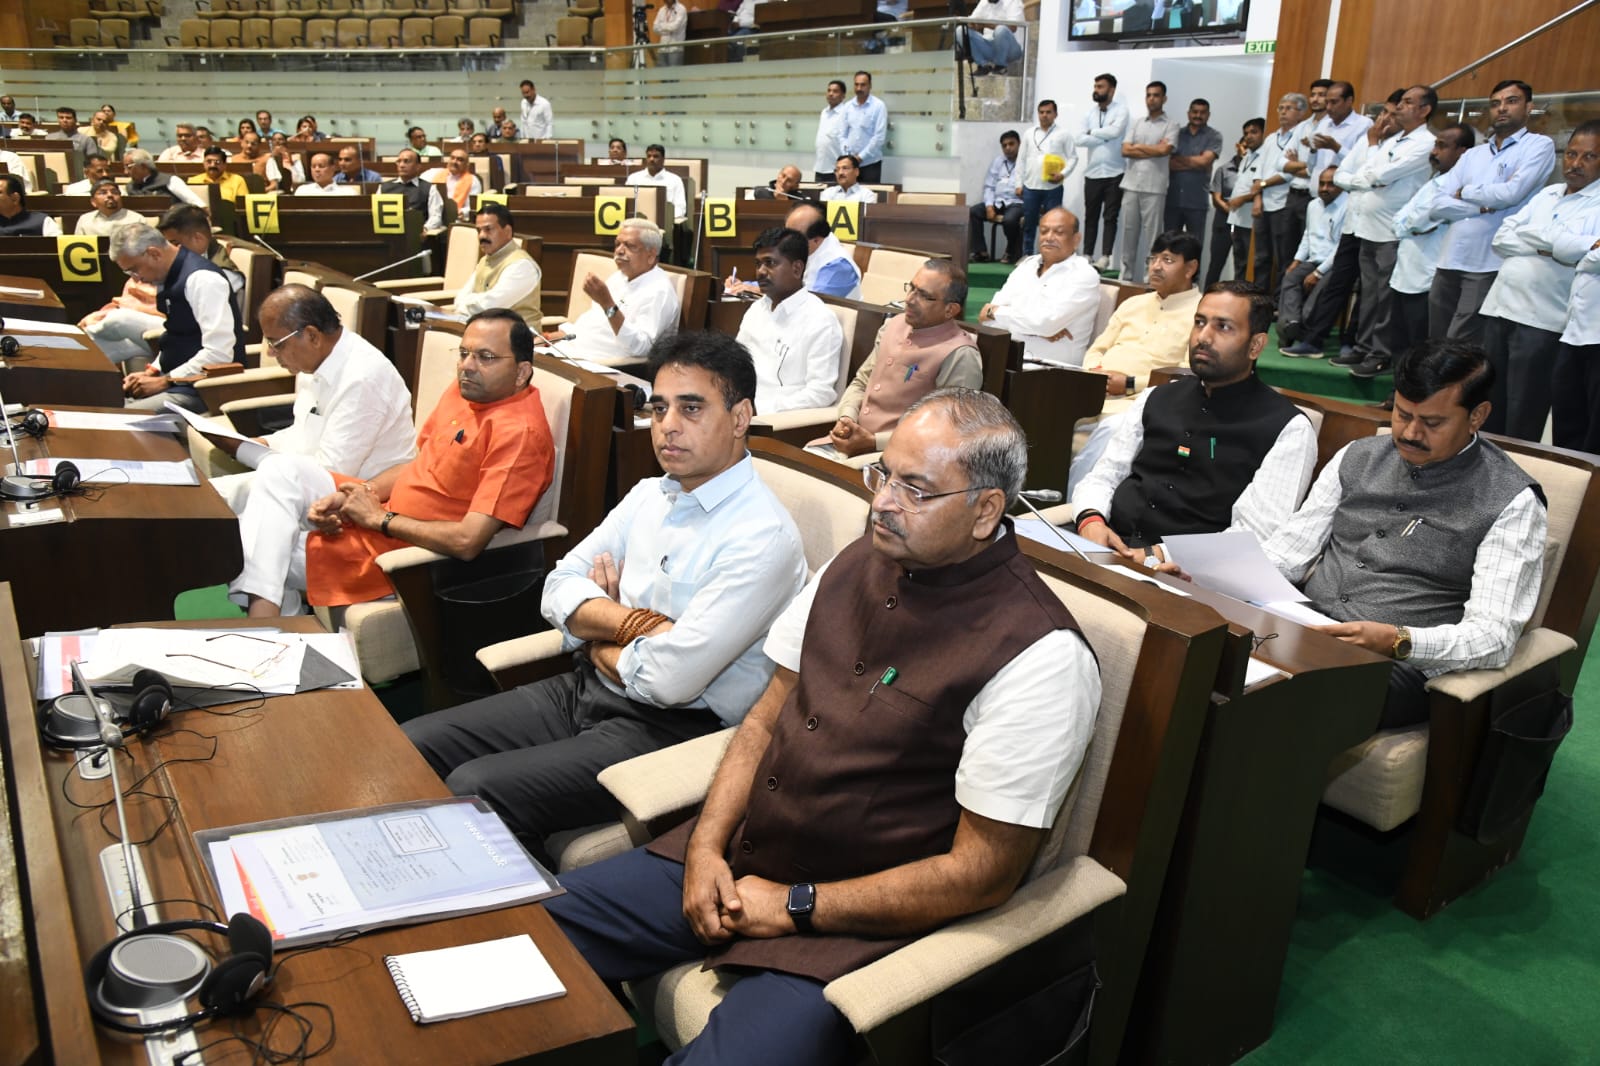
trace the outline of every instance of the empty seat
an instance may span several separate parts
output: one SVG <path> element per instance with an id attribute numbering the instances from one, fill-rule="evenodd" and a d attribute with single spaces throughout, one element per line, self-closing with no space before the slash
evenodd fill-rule
<path id="1" fill-rule="evenodd" d="M 433 45 L 432 27 L 433 19 L 429 17 L 412 17 L 404 19 L 401 23 L 401 43 L 404 48 L 418 48 Z"/>
<path id="2" fill-rule="evenodd" d="M 293 17 L 279 17 L 271 20 L 271 47 L 285 49 L 304 46 L 304 39 L 302 35 L 303 23 L 301 19 Z"/>
<path id="3" fill-rule="evenodd" d="M 364 47 L 368 40 L 368 23 L 366 19 L 361 17 L 346 17 L 337 19 L 336 46 L 340 48 Z"/>
<path id="4" fill-rule="evenodd" d="M 74 18 L 69 20 L 67 35 L 55 35 L 56 43 L 78 47 L 98 47 L 100 43 L 100 24 L 98 19 L 90 18 Z"/>
<path id="5" fill-rule="evenodd" d="M 547 46 L 554 47 L 580 47 L 588 43 L 589 20 L 581 17 L 562 17 L 557 20 L 555 34 L 546 34 Z"/>
<path id="6" fill-rule="evenodd" d="M 209 47 L 216 48 L 233 48 L 240 47 L 241 29 L 241 21 L 236 18 L 217 18 L 210 21 Z"/>
<path id="7" fill-rule="evenodd" d="M 373 47 L 398 48 L 401 43 L 401 23 L 399 19 L 391 17 L 372 18 L 368 23 L 367 36 L 369 45 Z"/>
<path id="8" fill-rule="evenodd" d="M 335 42 L 337 27 L 336 21 L 329 17 L 319 17 L 306 20 L 304 26 L 303 45 L 316 48 L 325 48 L 332 47 Z"/>
<path id="9" fill-rule="evenodd" d="M 500 43 L 500 19 L 496 17 L 486 17 L 480 16 L 471 18 L 468 24 L 468 44 L 474 47 L 498 47 Z"/>
<path id="10" fill-rule="evenodd" d="M 272 26 L 273 20 L 265 17 L 252 17 L 241 20 L 241 31 L 240 36 L 243 48 L 266 48 L 270 46 L 272 39 Z"/>
<path id="11" fill-rule="evenodd" d="M 166 35 L 166 41 L 169 47 L 194 48 L 204 48 L 209 46 L 209 21 L 202 18 L 188 18 L 181 20 L 177 36 Z"/>
<path id="12" fill-rule="evenodd" d="M 465 43 L 466 31 L 464 18 L 458 15 L 437 16 L 433 20 L 432 34 L 435 46 L 450 47 L 459 47 Z"/>
<path id="13" fill-rule="evenodd" d="M 127 48 L 131 40 L 131 24 L 129 19 L 122 17 L 104 18 L 99 20 L 99 41 L 101 47 L 120 48 Z"/>

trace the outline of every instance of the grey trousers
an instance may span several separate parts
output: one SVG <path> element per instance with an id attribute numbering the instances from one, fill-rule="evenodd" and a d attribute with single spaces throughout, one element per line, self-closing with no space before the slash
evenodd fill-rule
<path id="1" fill-rule="evenodd" d="M 477 794 L 489 802 L 541 861 L 548 862 L 543 839 L 551 833 L 615 819 L 618 813 L 615 798 L 595 779 L 599 771 L 615 763 L 720 729 L 723 724 L 707 709 L 658 708 L 615 695 L 599 679 L 593 666 L 581 658 L 576 671 L 405 722 L 402 729 L 455 795 Z"/>
<path id="2" fill-rule="evenodd" d="M 1449 338 L 1465 340 L 1482 346 L 1485 336 L 1485 321 L 1478 312 L 1496 276 L 1496 272 L 1478 273 L 1440 268 L 1436 271 L 1429 295 L 1429 337 L 1434 338 Z"/>
<path id="3" fill-rule="evenodd" d="M 1539 441 L 1552 406 L 1553 382 L 1561 334 L 1497 317 L 1486 317 L 1484 349 L 1495 370 L 1495 380 L 1490 392 L 1491 411 L 1483 426 L 1484 431 L 1504 434 L 1530 441 Z"/>
<path id="4" fill-rule="evenodd" d="M 1162 231 L 1165 194 L 1138 192 L 1124 190 L 1121 214 L 1120 246 L 1122 253 L 1121 278 L 1126 281 L 1143 282 L 1151 244 Z"/>
<path id="5" fill-rule="evenodd" d="M 1389 284 L 1395 265 L 1399 241 L 1380 242 L 1361 240 L 1359 250 L 1360 287 L 1359 298 L 1359 331 L 1355 340 L 1355 348 L 1364 355 L 1392 358 L 1391 339 L 1394 294 Z"/>
<path id="6" fill-rule="evenodd" d="M 1303 320 L 1314 312 L 1319 297 L 1325 290 L 1325 277 L 1308 293 L 1303 286 L 1303 282 L 1319 265 L 1314 262 L 1302 262 L 1284 274 L 1278 290 L 1278 340 L 1282 347 L 1298 342 L 1303 334 Z"/>

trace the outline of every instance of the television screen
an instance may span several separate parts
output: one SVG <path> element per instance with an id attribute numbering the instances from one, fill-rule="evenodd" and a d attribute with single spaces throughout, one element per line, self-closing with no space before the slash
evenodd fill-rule
<path id="1" fill-rule="evenodd" d="M 1076 40 L 1103 39 L 1168 38 L 1244 34 L 1250 0 L 1069 0 L 1071 11 L 1069 37 Z"/>

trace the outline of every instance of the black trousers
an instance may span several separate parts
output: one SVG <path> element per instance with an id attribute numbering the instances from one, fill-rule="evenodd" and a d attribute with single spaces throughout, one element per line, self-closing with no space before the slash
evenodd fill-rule
<path id="1" fill-rule="evenodd" d="M 1299 242 L 1298 237 L 1290 244 L 1290 232 L 1292 225 L 1289 207 L 1264 213 L 1255 222 L 1258 257 L 1257 283 L 1263 283 L 1263 275 L 1259 266 L 1259 257 L 1264 246 L 1270 262 L 1266 279 L 1268 292 L 1276 299 L 1284 272 L 1292 261 Z"/>
<path id="2" fill-rule="evenodd" d="M 1189 232 L 1204 240 L 1209 215 L 1212 207 L 1206 204 L 1196 208 L 1182 208 L 1170 193 L 1164 210 L 1164 224 L 1167 231 L 1181 230 Z"/>
<path id="3" fill-rule="evenodd" d="M 1096 258 L 1097 234 L 1102 231 L 1105 239 L 1100 253 L 1109 257 L 1113 250 L 1120 215 L 1122 195 L 1121 183 L 1123 175 L 1115 175 L 1107 178 L 1086 178 L 1084 183 L 1085 195 L 1084 244 L 1083 253 L 1091 260 Z M 1103 212 L 1103 230 L 1099 229 Z"/>
<path id="4" fill-rule="evenodd" d="M 1559 447 L 1600 454 L 1600 345 L 1580 346 L 1561 344 L 1557 356 L 1553 379 L 1553 443 Z"/>
<path id="5" fill-rule="evenodd" d="M 581 658 L 576 671 L 405 722 L 402 729 L 455 795 L 477 794 L 489 802 L 541 861 L 549 862 L 543 839 L 551 833 L 616 819 L 616 799 L 595 779 L 599 771 L 615 763 L 720 729 L 723 725 L 709 709 L 656 708 L 612 693 L 599 679 L 593 666 Z"/>
<path id="6" fill-rule="evenodd" d="M 1396 291 L 1393 295 L 1393 305 L 1389 346 L 1394 356 L 1398 358 L 1429 337 L 1429 296 L 1428 292 L 1414 293 L 1403 293 Z"/>
<path id="7" fill-rule="evenodd" d="M 1541 440 L 1545 423 L 1552 410 L 1554 377 L 1560 340 L 1558 333 L 1496 317 L 1486 317 L 1484 350 L 1496 373 L 1490 396 L 1491 411 L 1483 426 L 1486 432 L 1501 433 L 1531 441 Z"/>
<path id="8" fill-rule="evenodd" d="M 879 184 L 882 180 L 882 160 L 869 164 L 863 164 L 859 169 L 858 181 L 863 184 Z"/>
<path id="9" fill-rule="evenodd" d="M 1421 670 L 1407 662 L 1396 662 L 1390 677 L 1385 702 L 1379 724 L 1379 729 L 1392 729 L 1427 721 L 1429 717 L 1429 702 L 1425 687 L 1427 679 Z"/>
<path id="10" fill-rule="evenodd" d="M 1325 344 L 1327 337 L 1345 306 L 1359 276 L 1359 240 L 1348 233 L 1341 238 L 1330 272 L 1319 284 L 1320 292 L 1315 306 L 1303 317 L 1301 335 L 1303 340 L 1319 347 Z"/>
<path id="11" fill-rule="evenodd" d="M 1285 241 L 1287 248 L 1287 254 L 1283 259 L 1279 271 L 1286 270 L 1289 262 L 1293 261 L 1294 255 L 1304 234 L 1308 209 L 1312 195 L 1310 191 L 1290 187 L 1284 211 L 1285 231 Z"/>
<path id="12" fill-rule="evenodd" d="M 997 219 L 1006 237 L 1005 258 L 1013 260 L 1020 257 L 1023 239 L 1022 226 L 1025 205 L 1018 201 L 996 209 Z M 970 206 L 969 240 L 970 254 L 974 256 L 987 251 L 987 213 L 985 203 L 979 202 Z"/>

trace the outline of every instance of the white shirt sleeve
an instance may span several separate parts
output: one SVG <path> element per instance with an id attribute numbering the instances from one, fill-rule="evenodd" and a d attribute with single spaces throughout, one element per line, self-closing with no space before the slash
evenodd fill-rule
<path id="1" fill-rule="evenodd" d="M 1073 494 L 1072 511 L 1075 518 L 1086 510 L 1096 510 L 1109 519 L 1112 498 L 1116 489 L 1127 476 L 1143 442 L 1143 409 L 1153 390 L 1146 390 L 1138 394 L 1128 409 L 1117 417 L 1119 421 L 1110 441 L 1101 457 Z"/>
<path id="2" fill-rule="evenodd" d="M 668 332 L 677 321 L 679 310 L 671 284 L 664 283 L 647 287 L 642 293 L 631 294 L 623 311 L 624 323 L 615 335 L 617 343 L 631 357 L 644 358 L 657 338 Z M 610 329 L 612 325 L 608 321 L 603 328 Z M 613 278 L 623 277 L 619 271 Z"/>
<path id="3" fill-rule="evenodd" d="M 1263 458 L 1254 477 L 1236 500 L 1232 508 L 1230 529 L 1250 529 L 1261 541 L 1272 535 L 1294 513 L 1310 483 L 1317 456 L 1317 438 L 1308 418 L 1297 414 L 1283 428 L 1271 449 Z"/>
<path id="4" fill-rule="evenodd" d="M 174 179 L 169 183 L 169 188 L 178 198 L 186 203 L 207 209 L 208 203 L 194 189 L 182 181 Z"/>
<path id="5" fill-rule="evenodd" d="M 444 230 L 443 215 L 443 201 L 438 185 L 431 185 L 429 190 L 427 215 L 424 224 L 424 229 L 429 232 L 436 232 Z"/>
<path id="6" fill-rule="evenodd" d="M 1297 585 L 1304 581 L 1314 563 L 1319 560 L 1331 534 L 1333 518 L 1342 497 L 1340 469 L 1350 445 L 1346 445 L 1330 459 L 1320 474 L 1303 504 L 1291 517 L 1262 539 L 1262 550 L 1288 581 Z"/>
<path id="7" fill-rule="evenodd" d="M 185 363 L 163 373 L 171 378 L 191 378 L 200 376 L 205 366 L 233 362 L 235 358 L 235 336 L 231 302 L 231 286 L 220 272 L 196 271 L 189 276 L 184 289 L 185 298 L 194 314 L 202 335 L 201 349 Z"/>
<path id="8" fill-rule="evenodd" d="M 63 232 L 59 223 L 53 216 L 47 215 L 42 225 L 41 232 L 41 236 L 59 236 Z"/>

